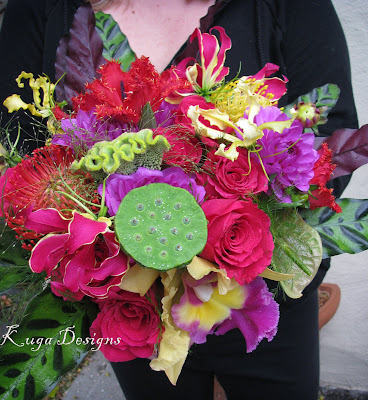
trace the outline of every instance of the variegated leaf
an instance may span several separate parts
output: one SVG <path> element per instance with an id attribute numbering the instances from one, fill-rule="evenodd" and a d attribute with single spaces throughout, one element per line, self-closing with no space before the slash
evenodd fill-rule
<path id="1" fill-rule="evenodd" d="M 26 314 L 19 327 L 17 325 L 9 326 L 6 333 L 0 339 L 0 400 L 22 399 L 33 400 L 44 398 L 55 386 L 64 374 L 80 363 L 90 348 L 90 344 L 86 343 L 91 322 L 95 317 L 95 307 L 94 303 L 72 302 L 66 302 L 52 294 L 50 290 L 45 290 L 32 301 L 26 310 Z M 85 342 L 77 344 L 77 338 Z"/>
<path id="2" fill-rule="evenodd" d="M 285 293 L 292 298 L 298 298 L 302 296 L 302 292 L 307 285 L 311 282 L 318 270 L 322 257 L 322 247 L 320 238 L 316 230 L 305 223 L 298 213 L 294 210 L 279 211 L 276 219 L 273 222 L 271 228 L 275 244 L 271 265 L 272 269 L 277 272 L 285 274 L 293 274 L 295 278 L 282 281 L 280 283 Z"/>
<path id="3" fill-rule="evenodd" d="M 103 55 L 107 60 L 115 59 L 121 63 L 123 71 L 127 71 L 130 67 L 131 63 L 135 60 L 135 53 L 131 49 L 127 38 L 121 31 L 118 25 L 111 15 L 101 12 L 95 13 L 96 23 L 96 29 L 102 40 L 104 48 Z"/>
<path id="4" fill-rule="evenodd" d="M 368 200 L 350 199 L 337 199 L 336 202 L 342 207 L 342 213 L 336 213 L 327 207 L 313 210 L 305 210 L 301 211 L 301 215 L 308 224 L 316 229 L 321 237 L 323 248 L 323 258 L 345 253 L 355 254 L 368 249 Z"/>

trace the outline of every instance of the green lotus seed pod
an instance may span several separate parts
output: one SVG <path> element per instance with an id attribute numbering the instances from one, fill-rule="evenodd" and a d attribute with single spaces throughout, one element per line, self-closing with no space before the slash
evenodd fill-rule
<path id="1" fill-rule="evenodd" d="M 207 221 L 205 215 L 193 196 L 187 190 L 162 183 L 152 183 L 152 184 L 131 190 L 122 200 L 115 218 L 115 232 L 124 250 L 141 265 L 150 268 L 163 271 L 189 264 L 195 255 L 201 253 L 207 241 Z"/>

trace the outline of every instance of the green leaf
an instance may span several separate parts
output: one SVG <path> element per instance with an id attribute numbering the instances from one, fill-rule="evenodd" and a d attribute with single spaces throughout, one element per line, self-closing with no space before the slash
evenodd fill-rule
<path id="1" fill-rule="evenodd" d="M 142 113 L 141 118 L 138 125 L 139 130 L 146 129 L 156 129 L 157 127 L 156 119 L 153 111 L 151 107 L 150 103 L 146 103 L 142 110 Z"/>
<path id="2" fill-rule="evenodd" d="M 275 244 L 271 265 L 272 269 L 280 273 L 295 274 L 293 279 L 280 282 L 283 289 L 288 296 L 292 298 L 298 298 L 302 296 L 302 292 L 307 285 L 311 282 L 317 272 L 322 259 L 322 247 L 320 238 L 316 230 L 305 223 L 298 213 L 294 210 L 283 210 L 277 212 L 277 217 L 272 221 L 271 230 Z"/>
<path id="3" fill-rule="evenodd" d="M 131 63 L 135 60 L 135 53 L 131 49 L 127 38 L 121 31 L 117 23 L 110 14 L 106 14 L 100 11 L 95 14 L 96 22 L 96 29 L 102 40 L 104 48 L 103 55 L 108 61 L 112 59 L 117 60 L 121 63 L 123 71 L 127 71 L 130 67 Z"/>
<path id="4" fill-rule="evenodd" d="M 18 284 L 24 282 L 28 281 L 33 274 L 28 264 L 24 266 L 18 266 L 0 261 L 0 294 L 4 293 Z"/>
<path id="5" fill-rule="evenodd" d="M 50 290 L 45 290 L 30 303 L 26 311 L 26 315 L 19 326 L 8 327 L 8 332 L 0 340 L 0 400 L 8 400 L 16 398 L 29 400 L 41 399 L 52 390 L 63 375 L 80 363 L 87 353 L 90 347 L 86 340 L 91 322 L 95 317 L 96 307 L 93 303 L 71 302 L 66 302 L 52 294 Z M 85 342 L 77 345 L 77 339 Z"/>
<path id="6" fill-rule="evenodd" d="M 28 252 L 21 247 L 21 242 L 15 238 L 16 235 L 15 231 L 8 227 L 5 222 L 4 218 L 0 218 L 0 260 L 7 261 L 7 262 L 22 266 L 23 265 L 28 264 L 27 257 L 29 256 L 29 252 Z"/>
<path id="7" fill-rule="evenodd" d="M 368 249 L 368 200 L 350 199 L 337 199 L 336 201 L 342 208 L 342 213 L 336 213 L 327 207 L 311 210 L 304 210 L 300 213 L 306 222 L 317 230 L 321 237 L 323 249 L 323 258 L 345 253 L 355 254 Z"/>
<path id="8" fill-rule="evenodd" d="M 339 98 L 340 90 L 337 85 L 328 83 L 318 88 L 313 89 L 312 91 L 306 94 L 299 96 L 295 101 L 284 108 L 285 113 L 291 118 L 290 109 L 294 107 L 301 102 L 309 103 L 310 102 L 315 104 L 317 108 L 322 108 L 323 112 L 321 112 L 321 119 L 317 125 L 325 123 L 329 112 L 336 104 Z"/>

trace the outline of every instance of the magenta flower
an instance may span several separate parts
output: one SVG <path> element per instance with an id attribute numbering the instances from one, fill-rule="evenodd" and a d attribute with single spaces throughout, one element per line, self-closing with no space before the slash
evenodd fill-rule
<path id="1" fill-rule="evenodd" d="M 122 200 L 130 190 L 153 183 L 166 183 L 172 186 L 182 188 L 188 191 L 196 198 L 198 203 L 203 203 L 205 192 L 204 188 L 196 183 L 194 178 L 190 178 L 181 168 L 177 167 L 168 168 L 162 171 L 148 169 L 140 166 L 137 171 L 131 175 L 111 174 L 106 182 L 105 201 L 110 216 L 114 216 L 117 212 Z M 102 195 L 102 183 L 98 189 L 99 194 Z"/>
<path id="2" fill-rule="evenodd" d="M 225 59 L 225 52 L 231 48 L 231 39 L 226 35 L 225 31 L 222 27 L 216 26 L 211 29 L 209 34 L 207 33 L 201 33 L 199 29 L 196 29 L 190 37 L 191 42 L 196 39 L 198 39 L 199 50 L 200 54 L 200 64 L 196 63 L 192 66 L 186 68 L 186 76 L 188 80 L 193 86 L 196 92 L 205 92 L 209 90 L 217 83 L 222 81 L 229 72 L 229 67 L 224 67 Z M 182 61 L 178 66 L 179 72 L 193 59 L 187 58 Z M 220 46 L 216 36 L 210 34 L 213 30 L 217 30 L 219 32 L 221 45 Z"/>
<path id="3" fill-rule="evenodd" d="M 172 315 L 177 326 L 189 332 L 191 340 L 195 343 L 200 344 L 206 342 L 206 336 L 213 333 L 221 335 L 234 328 L 240 329 L 246 341 L 247 352 L 253 351 L 262 339 L 267 338 L 269 342 L 276 335 L 279 316 L 278 305 L 273 298 L 262 278 L 257 278 L 249 284 L 242 286 L 238 285 L 233 289 L 222 295 L 218 291 L 216 274 L 212 273 L 199 280 L 195 280 L 188 274 L 183 274 L 183 280 L 185 291 L 178 304 L 172 306 Z"/>
<path id="4" fill-rule="evenodd" d="M 117 290 L 123 276 L 127 270 L 129 259 L 120 249 L 120 245 L 115 238 L 115 234 L 109 228 L 107 223 L 91 219 L 74 212 L 71 220 L 64 219 L 56 210 L 48 209 L 35 211 L 39 218 L 32 218 L 33 222 L 28 222 L 28 229 L 34 229 L 38 233 L 47 233 L 46 223 L 39 225 L 38 232 L 36 220 L 51 221 L 50 231 L 54 232 L 57 228 L 59 233 L 50 233 L 39 241 L 33 249 L 30 260 L 30 268 L 37 273 L 46 272 L 46 276 L 51 278 L 51 288 L 56 295 L 61 296 L 65 299 L 80 300 L 86 295 L 93 298 L 107 298 L 110 290 Z"/>
<path id="5" fill-rule="evenodd" d="M 275 64 L 271 63 L 267 63 L 256 75 L 246 77 L 246 80 L 255 81 L 257 82 L 257 93 L 265 97 L 270 94 L 272 95 L 272 101 L 276 101 L 280 99 L 284 95 L 286 91 L 286 84 L 288 80 L 284 75 L 282 79 L 276 77 L 268 78 L 279 70 L 279 66 Z"/>
<path id="6" fill-rule="evenodd" d="M 137 358 L 150 358 L 155 352 L 155 346 L 157 346 L 160 340 L 161 330 L 161 324 L 160 317 L 157 311 L 158 308 L 154 292 L 150 291 L 147 296 L 141 296 L 137 293 L 120 290 L 119 292 L 114 293 L 112 297 L 106 300 L 98 301 L 100 311 L 91 326 L 90 331 L 91 335 L 95 340 L 102 339 L 102 344 L 100 349 L 108 360 L 114 362 L 122 362 L 131 360 Z"/>
<path id="7" fill-rule="evenodd" d="M 262 150 L 258 153 L 261 157 L 268 175 L 276 175 L 270 184 L 277 197 L 283 202 L 291 202 L 290 197 L 285 193 L 285 189 L 289 187 L 294 187 L 304 192 L 309 191 L 309 183 L 314 175 L 313 168 L 318 156 L 317 151 L 313 149 L 315 135 L 312 133 L 303 133 L 303 125 L 298 121 L 294 121 L 289 128 L 285 128 L 281 134 L 272 130 L 264 130 L 264 136 L 257 142 L 262 146 Z M 289 118 L 276 107 L 267 107 L 262 109 L 255 117 L 255 124 L 260 125 L 269 121 L 282 121 Z"/>
<path id="8" fill-rule="evenodd" d="M 252 352 L 265 337 L 269 342 L 273 339 L 277 332 L 277 328 L 279 319 L 279 305 L 273 298 L 272 293 L 269 292 L 267 286 L 262 278 L 257 278 L 248 285 L 243 286 L 243 289 L 246 293 L 246 298 L 241 309 L 231 309 L 231 317 L 224 321 L 218 328 L 215 333 L 217 335 L 222 335 L 232 329 L 237 328 L 241 331 L 246 341 L 247 353 Z"/>

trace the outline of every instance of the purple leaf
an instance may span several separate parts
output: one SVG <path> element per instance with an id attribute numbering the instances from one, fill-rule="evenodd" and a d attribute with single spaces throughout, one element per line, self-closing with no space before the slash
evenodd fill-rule
<path id="1" fill-rule="evenodd" d="M 338 165 L 337 166 L 333 173 L 333 179 L 342 176 L 350 174 L 358 168 L 368 162 L 368 123 L 359 129 L 341 129 L 336 131 L 328 138 L 317 137 L 315 141 L 315 147 L 319 148 L 323 142 L 326 142 L 333 153 L 332 162 Z"/>
<path id="2" fill-rule="evenodd" d="M 105 61 L 102 55 L 103 49 L 103 43 L 95 28 L 95 18 L 94 13 L 90 6 L 86 4 L 78 8 L 74 18 L 72 26 L 70 30 L 69 37 L 62 38 L 60 42 L 57 50 L 55 66 L 56 70 L 56 80 L 59 80 L 65 73 L 65 75 L 58 84 L 56 88 L 58 102 L 66 100 L 71 108 L 71 98 L 75 96 L 79 93 L 85 91 L 85 84 L 94 80 L 99 75 L 96 71 Z"/>

